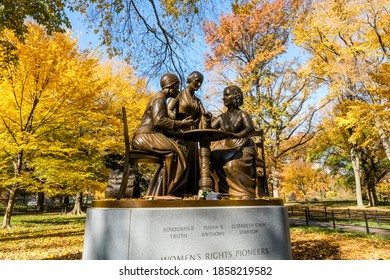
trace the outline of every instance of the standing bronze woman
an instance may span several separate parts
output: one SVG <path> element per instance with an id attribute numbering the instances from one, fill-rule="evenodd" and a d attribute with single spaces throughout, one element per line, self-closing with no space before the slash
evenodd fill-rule
<path id="1" fill-rule="evenodd" d="M 199 90 L 203 82 L 204 77 L 201 73 L 197 71 L 193 71 L 187 78 L 187 87 L 179 93 L 177 97 L 170 100 L 168 106 L 170 116 L 176 119 L 180 120 L 190 116 L 196 123 L 191 129 L 208 128 L 209 122 L 211 118 L 211 114 L 206 111 L 200 99 L 196 95 L 195 97 L 195 92 Z"/>
<path id="2" fill-rule="evenodd" d="M 227 107 L 227 112 L 221 114 L 212 121 L 212 128 L 219 129 L 233 133 L 233 138 L 227 139 L 225 141 L 223 149 L 219 149 L 211 151 L 211 165 L 217 176 L 216 181 L 218 187 L 218 191 L 222 193 L 228 193 L 231 198 L 251 199 L 256 197 L 256 174 L 255 159 L 257 155 L 255 144 L 249 136 L 254 130 L 254 126 L 250 115 L 245 111 L 239 108 L 243 103 L 243 94 L 240 88 L 236 86 L 230 86 L 224 89 L 223 98 L 224 105 Z"/>
<path id="3" fill-rule="evenodd" d="M 211 114 L 206 111 L 200 99 L 194 93 L 199 90 L 205 77 L 198 71 L 194 71 L 187 77 L 187 87 L 180 92 L 176 98 L 173 98 L 169 101 L 168 106 L 170 117 L 176 120 L 181 120 L 190 117 L 196 122 L 192 127 L 183 129 L 185 130 L 194 129 L 209 128 L 210 126 Z M 186 141 L 182 139 L 178 141 L 188 149 L 187 165 L 187 169 L 183 183 L 183 187 L 186 194 L 197 194 L 198 192 L 197 185 L 198 187 L 198 181 L 200 177 L 199 172 L 199 162 L 198 147 L 196 142 Z"/>
<path id="4" fill-rule="evenodd" d="M 186 160 L 187 154 L 186 150 L 175 141 L 165 135 L 170 133 L 176 130 L 193 126 L 195 122 L 190 117 L 179 120 L 173 120 L 168 117 L 167 99 L 171 97 L 174 98 L 177 96 L 180 83 L 178 77 L 172 73 L 167 73 L 160 78 L 160 83 L 162 90 L 155 94 L 148 103 L 141 122 L 137 129 L 133 138 L 132 144 L 133 148 L 142 150 L 151 151 L 163 155 L 165 158 L 166 167 L 158 171 L 162 173 L 160 177 L 165 175 L 167 184 L 166 188 L 162 186 L 163 180 L 158 180 L 152 183 L 147 191 L 146 195 L 151 196 L 162 196 L 169 195 L 176 196 L 181 194 L 180 185 L 187 167 Z"/>

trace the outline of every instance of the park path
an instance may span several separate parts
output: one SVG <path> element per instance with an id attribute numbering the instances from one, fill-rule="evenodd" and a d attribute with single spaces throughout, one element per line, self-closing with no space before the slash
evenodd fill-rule
<path id="1" fill-rule="evenodd" d="M 364 226 L 360 226 L 348 224 L 342 224 L 336 223 L 335 225 L 336 229 L 347 232 L 366 233 L 367 233 L 367 228 Z M 390 236 L 390 229 L 377 228 L 373 227 L 369 227 L 369 234 L 374 234 L 380 236 Z M 332 222 L 328 222 L 309 220 L 309 226 L 313 226 L 326 228 L 333 229 L 333 224 Z M 289 218 L 289 224 L 292 225 L 307 226 L 306 224 L 306 220 L 303 219 Z"/>

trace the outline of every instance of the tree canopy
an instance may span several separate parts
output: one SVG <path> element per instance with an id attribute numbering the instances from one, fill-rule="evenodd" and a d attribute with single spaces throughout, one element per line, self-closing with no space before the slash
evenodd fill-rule
<path id="1" fill-rule="evenodd" d="M 34 190 L 44 190 L 50 194 L 63 193 L 75 193 L 86 189 L 105 185 L 107 174 L 104 168 L 104 156 L 107 150 L 119 152 L 123 136 L 120 112 L 121 106 L 132 106 L 131 128 L 134 129 L 140 118 L 147 94 L 145 82 L 133 75 L 133 70 L 128 66 L 121 64 L 112 64 L 100 65 L 98 57 L 86 51 L 80 52 L 76 41 L 67 33 L 54 33 L 50 36 L 46 34 L 45 27 L 30 23 L 26 39 L 22 42 L 9 30 L 3 32 L 3 37 L 13 42 L 18 59 L 17 63 L 11 63 L 2 69 L 0 116 L 1 120 L 0 129 L 2 168 L 3 186 L 8 188 L 13 200 L 16 189 L 27 188 Z M 12 200 L 4 221 L 4 226 L 9 226 L 9 217 L 12 211 Z"/>
<path id="2" fill-rule="evenodd" d="M 60 0 L 40 1 L 42 0 L 21 0 L 17 1 L 11 0 L 0 0 L 0 32 L 6 29 L 12 30 L 15 34 L 15 35 L 19 40 L 23 40 L 28 30 L 25 20 L 32 19 L 38 23 L 46 27 L 46 31 L 50 34 L 53 32 L 64 32 L 66 27 L 70 28 L 70 23 L 65 11 L 65 7 L 66 1 Z"/>
<path id="3" fill-rule="evenodd" d="M 117 55 L 134 65 L 139 73 L 153 78 L 158 77 L 167 72 L 175 72 L 185 81 L 186 75 L 194 70 L 190 68 L 204 64 L 196 59 L 202 59 L 202 54 L 203 35 L 201 31 L 202 22 L 207 18 L 217 17 L 222 10 L 230 8 L 229 3 L 234 2 L 230 0 L 219 1 L 209 0 L 205 1 L 193 0 L 182 1 L 174 0 L 165 1 L 161 0 L 126 0 L 120 1 L 102 0 L 94 1 L 72 0 L 72 9 L 84 14 L 89 26 L 99 37 L 111 55 Z"/>
<path id="4" fill-rule="evenodd" d="M 337 118 L 337 125 L 344 128 L 344 131 L 348 132 L 348 140 L 350 147 L 350 155 L 355 175 L 358 206 L 363 207 L 360 191 L 363 179 L 364 157 L 364 150 L 369 149 L 369 142 L 376 142 L 377 136 L 380 136 L 381 146 L 390 161 L 389 120 L 387 91 L 386 86 L 378 82 L 375 78 L 384 68 L 389 58 L 389 34 L 388 25 L 390 20 L 389 1 L 350 1 L 338 0 L 336 1 L 310 1 L 310 5 L 306 6 L 293 28 L 294 42 L 305 49 L 310 56 L 308 62 L 308 68 L 325 82 L 329 87 L 330 94 L 327 98 L 337 100 L 343 110 L 342 117 Z M 365 140 L 361 142 L 362 136 Z"/>

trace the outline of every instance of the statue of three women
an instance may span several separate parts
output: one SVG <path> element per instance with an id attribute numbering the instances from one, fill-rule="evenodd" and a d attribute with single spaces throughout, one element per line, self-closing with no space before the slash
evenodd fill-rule
<path id="1" fill-rule="evenodd" d="M 180 82 L 177 76 L 171 73 L 164 74 L 160 80 L 161 90 L 152 97 L 148 103 L 141 122 L 134 135 L 132 143 L 133 148 L 157 153 L 164 156 L 166 165 L 159 170 L 159 176 L 149 186 L 145 196 L 168 196 L 181 197 L 187 195 L 193 195 L 198 193 L 198 182 L 200 177 L 198 143 L 180 138 L 183 131 L 208 128 L 219 129 L 230 133 L 231 138 L 225 139 L 223 148 L 212 150 L 210 156 L 210 162 L 215 191 L 222 193 L 227 193 L 229 197 L 241 199 L 252 199 L 256 197 L 256 172 L 255 159 L 257 155 L 255 144 L 249 136 L 254 130 L 254 126 L 249 114 L 239 108 L 243 103 L 243 93 L 238 86 L 227 86 L 223 92 L 223 101 L 227 111 L 215 117 L 205 109 L 201 101 L 194 93 L 200 89 L 204 79 L 203 75 L 199 71 L 194 71 L 187 77 L 187 85 L 183 90 L 179 91 Z"/>

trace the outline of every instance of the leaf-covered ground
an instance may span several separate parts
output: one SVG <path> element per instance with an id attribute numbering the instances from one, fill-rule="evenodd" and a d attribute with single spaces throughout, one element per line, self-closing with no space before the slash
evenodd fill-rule
<path id="1" fill-rule="evenodd" d="M 390 238 L 363 234 L 340 232 L 327 229 L 309 227 L 291 227 L 290 231 L 293 255 L 293 259 L 300 260 L 380 260 L 378 259 L 390 260 Z"/>
<path id="2" fill-rule="evenodd" d="M 12 221 L 13 229 L 0 229 L 0 260 L 37 260 L 60 259 L 81 259 L 83 243 L 85 223 L 85 216 L 72 216 L 53 214 L 43 214 L 39 215 L 22 215 L 13 217 Z M 356 234 L 339 232 L 325 229 L 298 227 L 290 228 L 293 256 L 294 260 L 376 260 L 381 259 L 390 260 L 390 238 L 379 237 L 362 234 Z"/>
<path id="3" fill-rule="evenodd" d="M 12 224 L 13 228 L 9 229 L 0 229 L 0 260 L 39 260 L 62 259 L 81 259 L 85 224 L 85 216 L 71 216 L 55 214 L 47 215 L 42 214 L 40 215 L 29 215 L 15 216 L 12 220 Z"/>

